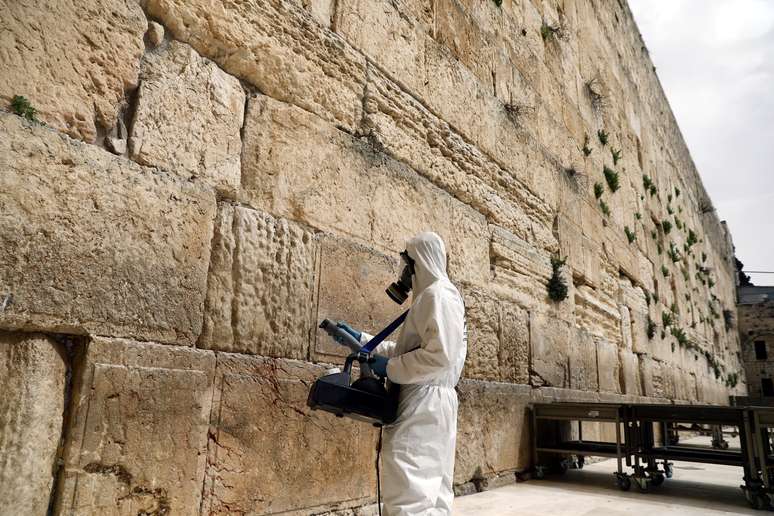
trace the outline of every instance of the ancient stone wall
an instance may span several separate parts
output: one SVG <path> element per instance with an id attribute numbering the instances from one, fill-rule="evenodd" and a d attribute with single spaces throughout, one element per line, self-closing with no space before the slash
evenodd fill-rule
<path id="1" fill-rule="evenodd" d="M 774 396 L 774 392 L 764 393 L 764 383 L 768 383 L 770 388 L 774 389 L 774 301 L 771 297 L 772 287 L 759 287 L 749 286 L 741 289 L 740 302 L 737 308 L 738 314 L 738 326 L 740 338 L 742 355 L 750 397 L 757 398 L 764 396 Z M 759 292 L 764 292 L 770 295 L 755 295 Z"/>
<path id="2" fill-rule="evenodd" d="M 744 393 L 744 383 L 730 380 L 741 370 L 737 330 L 723 321 L 735 305 L 731 239 L 707 197 L 626 3 L 619 0 L 253 0 L 238 2 L 211 0 L 0 0 L 0 104 L 9 108 L 0 117 L 0 501 L 22 514 L 180 514 L 359 513 L 374 500 L 375 429 L 307 410 L 305 398 L 312 380 L 344 356 L 316 326 L 321 318 L 345 319 L 358 328 L 377 330 L 400 312 L 382 291 L 398 272 L 397 254 L 414 233 L 431 228 L 445 239 L 450 255 L 450 275 L 466 296 L 470 348 L 461 385 L 456 480 L 460 494 L 510 481 L 530 465 L 527 405 L 540 400 L 624 400 L 726 403 L 729 392 Z"/>

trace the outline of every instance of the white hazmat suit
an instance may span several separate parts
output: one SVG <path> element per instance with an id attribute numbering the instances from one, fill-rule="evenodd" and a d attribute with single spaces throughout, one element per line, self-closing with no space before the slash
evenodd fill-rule
<path id="1" fill-rule="evenodd" d="M 454 494 L 452 488 L 455 454 L 458 401 L 455 389 L 462 371 L 467 351 L 467 341 L 464 305 L 460 293 L 448 278 L 446 271 L 446 253 L 444 243 L 438 235 L 429 232 L 420 234 L 407 242 L 406 250 L 415 263 L 412 281 L 413 301 L 396 343 L 385 341 L 378 346 L 376 352 L 389 357 L 387 376 L 390 381 L 401 385 L 397 420 L 384 428 L 383 455 L 383 502 L 387 516 L 408 515 L 450 515 Z M 360 339 L 363 344 L 372 337 L 364 333 Z"/>

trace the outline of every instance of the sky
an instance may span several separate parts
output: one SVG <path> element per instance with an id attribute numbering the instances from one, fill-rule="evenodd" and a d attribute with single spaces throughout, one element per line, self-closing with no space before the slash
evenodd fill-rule
<path id="1" fill-rule="evenodd" d="M 748 270 L 774 271 L 774 0 L 628 0 L 672 109 L 701 176 L 721 219 L 728 223 L 736 249 L 736 254 Z M 755 285 L 774 285 L 774 274 L 750 274 Z"/>

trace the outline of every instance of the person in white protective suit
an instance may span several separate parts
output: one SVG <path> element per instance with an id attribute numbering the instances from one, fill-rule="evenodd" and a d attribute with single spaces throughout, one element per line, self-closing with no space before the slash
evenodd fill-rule
<path id="1" fill-rule="evenodd" d="M 397 342 L 382 342 L 375 351 L 386 358 L 378 358 L 371 368 L 378 374 L 401 386 L 397 421 L 384 427 L 383 456 L 383 500 L 387 516 L 406 515 L 451 515 L 454 494 L 452 488 L 454 465 L 458 401 L 455 389 L 462 371 L 467 351 L 465 312 L 462 297 L 447 275 L 445 245 L 436 233 L 426 232 L 418 235 L 407 242 L 406 251 L 414 273 L 411 277 L 413 301 Z M 364 345 L 372 336 L 340 324 Z"/>

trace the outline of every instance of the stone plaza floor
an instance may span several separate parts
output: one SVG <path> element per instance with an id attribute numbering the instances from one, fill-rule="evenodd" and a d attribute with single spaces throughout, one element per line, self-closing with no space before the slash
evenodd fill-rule
<path id="1" fill-rule="evenodd" d="M 658 516 L 671 515 L 764 515 L 767 511 L 755 511 L 748 505 L 740 488 L 743 473 L 741 468 L 737 467 L 681 462 L 674 462 L 674 476 L 659 487 L 647 493 L 640 493 L 634 485 L 629 492 L 620 491 L 615 485 L 613 474 L 616 468 L 616 460 L 607 460 L 588 465 L 581 470 L 569 470 L 565 476 L 550 476 L 543 480 L 532 480 L 457 498 L 454 507 L 454 516 L 471 516 L 522 515 L 526 516 L 579 515 L 609 516 L 626 515 Z"/>

